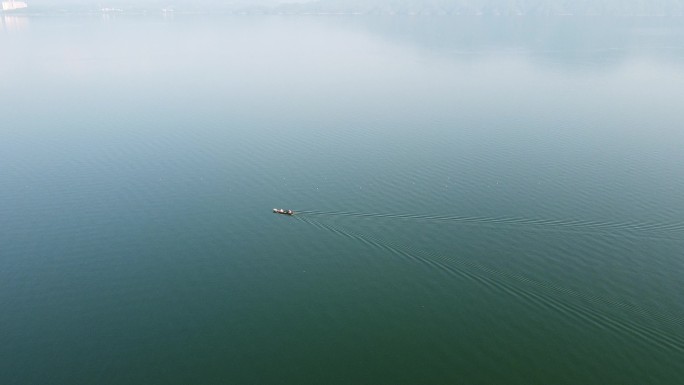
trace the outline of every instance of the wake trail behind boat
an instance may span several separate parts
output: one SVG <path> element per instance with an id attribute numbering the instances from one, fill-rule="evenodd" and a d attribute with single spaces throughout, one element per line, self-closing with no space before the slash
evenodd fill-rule
<path id="1" fill-rule="evenodd" d="M 641 222 L 636 221 L 624 222 L 593 221 L 576 219 L 549 219 L 533 218 L 460 216 L 448 215 L 411 214 L 401 213 L 370 213 L 335 211 L 298 210 L 297 214 L 322 217 L 347 217 L 373 219 L 398 220 L 405 220 L 487 226 L 510 226 L 542 230 L 562 230 L 580 233 L 592 233 L 599 232 L 606 235 L 614 235 L 622 233 L 628 233 L 635 236 L 673 240 L 684 240 L 684 222 L 661 223 Z"/>
<path id="2" fill-rule="evenodd" d="M 546 308 L 552 308 L 566 315 L 578 318 L 622 335 L 636 336 L 644 342 L 666 348 L 684 352 L 684 339 L 675 333 L 637 321 L 649 318 L 668 325 L 667 329 L 680 329 L 684 324 L 682 317 L 668 315 L 617 300 L 604 298 L 590 293 L 584 293 L 547 282 L 535 279 L 522 275 L 501 270 L 464 258 L 452 257 L 429 252 L 412 247 L 382 240 L 366 234 L 361 234 L 339 226 L 325 223 L 313 218 L 299 217 L 300 220 L 318 228 L 349 238 L 361 241 L 371 246 L 386 250 L 409 261 L 418 262 L 446 271 L 458 276 L 526 300 Z M 619 310 L 624 313 L 630 313 L 629 317 L 616 318 L 603 309 Z"/>

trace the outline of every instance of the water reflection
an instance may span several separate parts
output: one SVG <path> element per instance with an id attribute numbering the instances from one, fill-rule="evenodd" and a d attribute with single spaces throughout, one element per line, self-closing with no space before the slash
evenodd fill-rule
<path id="1" fill-rule="evenodd" d="M 3 31 L 23 31 L 31 21 L 31 33 L 3 47 L 5 60 L 3 66 L 16 69 L 32 68 L 35 74 L 51 74 L 56 67 L 82 78 L 107 73 L 115 77 L 138 74 L 150 77 L 185 79 L 184 73 L 191 70 L 198 74 L 195 80 L 204 78 L 223 79 L 230 85 L 250 83 L 249 90 L 287 84 L 300 91 L 307 84 L 316 90 L 348 78 L 359 82 L 364 78 L 373 85 L 385 78 L 392 87 L 398 78 L 425 81 L 418 74 L 425 70 L 438 86 L 443 83 L 435 74 L 439 72 L 422 64 L 438 65 L 448 78 L 489 64 L 494 75 L 503 75 L 496 65 L 505 60 L 509 66 L 499 65 L 509 71 L 516 67 L 518 79 L 525 73 L 541 69 L 568 74 L 608 74 L 633 63 L 645 60 L 682 74 L 681 67 L 684 61 L 684 27 L 667 18 L 605 18 L 559 17 L 351 16 L 207 16 L 189 15 L 166 8 L 145 16 L 122 14 L 119 10 L 103 8 L 91 15 L 62 18 L 9 15 L 0 16 Z M 30 62 L 30 66 L 17 58 L 40 54 L 46 57 Z M 454 71 L 454 66 L 462 66 L 463 72 Z M 277 63 L 272 69 L 264 63 Z M 162 20 L 174 23 L 158 23 Z"/>
<path id="2" fill-rule="evenodd" d="M 508 17 L 442 16 L 348 16 L 269 16 L 250 19 L 261 29 L 250 31 L 258 37 L 262 32 L 276 28 L 301 30 L 306 29 L 315 34 L 325 31 L 379 39 L 392 44 L 416 50 L 421 54 L 437 55 L 461 62 L 478 62 L 481 58 L 499 54 L 518 55 L 543 67 L 551 67 L 565 71 L 606 71 L 619 66 L 633 57 L 648 57 L 681 65 L 684 61 L 684 25 L 676 18 L 654 17 L 611 18 L 603 17 L 538 17 L 530 16 Z M 130 25 L 143 34 L 152 21 L 160 17 L 164 20 L 182 23 L 182 28 L 206 32 L 211 28 L 217 34 L 232 34 L 230 25 L 246 23 L 238 17 L 201 17 L 176 12 L 168 6 Z M 21 31 L 28 26 L 28 16 L 0 16 L 3 31 Z M 121 20 L 125 24 L 132 19 L 115 8 L 101 8 L 100 13 L 103 21 Z M 286 43 L 288 48 L 296 44 L 291 41 Z M 96 26 L 88 22 L 91 29 Z"/>
<path id="3" fill-rule="evenodd" d="M 22 31 L 28 29 L 29 21 L 28 17 L 22 16 L 12 16 L 4 15 L 0 18 L 0 22 L 2 31 L 11 32 L 15 32 Z"/>
<path id="4" fill-rule="evenodd" d="M 162 14 L 163 19 L 167 21 L 173 21 L 174 19 L 175 14 L 175 10 L 173 7 L 169 7 L 167 8 L 163 8 L 161 12 Z"/>
<path id="5" fill-rule="evenodd" d="M 459 60 L 472 60 L 494 53 L 522 54 L 545 66 L 552 66 L 574 71 L 589 68 L 594 70 L 612 68 L 634 56 L 656 56 L 669 61 L 674 60 L 680 63 L 684 61 L 684 28 L 679 19 L 662 17 L 640 18 L 574 17 L 462 17 L 434 16 L 418 17 L 396 16 L 333 18 L 334 22 L 357 30 L 361 30 L 392 42 L 411 46 L 420 50 L 447 56 Z"/>

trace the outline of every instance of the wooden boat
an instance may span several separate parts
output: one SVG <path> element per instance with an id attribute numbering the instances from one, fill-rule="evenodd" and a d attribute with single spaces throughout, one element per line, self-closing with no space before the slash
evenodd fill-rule
<path id="1" fill-rule="evenodd" d="M 294 211 L 291 210 L 279 209 L 274 208 L 273 211 L 273 213 L 287 215 L 294 215 Z"/>

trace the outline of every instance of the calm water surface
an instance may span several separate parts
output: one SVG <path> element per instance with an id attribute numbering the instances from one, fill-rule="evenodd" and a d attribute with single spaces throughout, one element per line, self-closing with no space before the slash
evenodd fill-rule
<path id="1" fill-rule="evenodd" d="M 220 17 L 178 15 L 170 20 L 159 17 L 1 16 L 0 51 L 0 384 L 495 384 L 675 384 L 684 382 L 684 63 L 684 30 L 679 19 L 476 18 L 422 17 Z M 273 206 L 295 209 L 295 217 L 272 215 Z"/>

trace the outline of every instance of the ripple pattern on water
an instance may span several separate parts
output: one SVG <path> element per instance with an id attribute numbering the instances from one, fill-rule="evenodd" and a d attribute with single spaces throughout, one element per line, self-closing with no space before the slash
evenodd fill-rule
<path id="1" fill-rule="evenodd" d="M 684 353 L 684 337 L 677 333 L 684 325 L 684 317 L 665 314 L 654 314 L 654 310 L 632 304 L 570 289 L 548 282 L 534 279 L 523 275 L 511 273 L 463 258 L 440 255 L 408 246 L 385 241 L 366 234 L 362 234 L 306 216 L 300 216 L 298 219 L 321 229 L 368 244 L 414 262 L 419 262 L 481 284 L 494 290 L 501 291 L 539 306 L 552 308 L 565 315 L 627 337 L 636 337 L 644 343 Z M 646 318 L 660 320 L 660 327 L 655 327 L 642 322 Z M 624 316 L 618 317 L 612 314 L 616 310 L 622 312 Z"/>
<path id="2" fill-rule="evenodd" d="M 387 219 L 417 220 L 421 221 L 455 223 L 482 225 L 502 225 L 526 227 L 531 227 L 539 229 L 566 229 L 582 231 L 598 230 L 605 234 L 620 231 L 636 233 L 644 233 L 648 232 L 657 235 L 671 236 L 675 240 L 684 240 L 675 236 L 684 235 L 684 222 L 660 223 L 638 222 L 605 222 L 584 220 L 562 219 L 552 219 L 492 217 L 455 216 L 441 215 L 414 214 L 398 213 L 365 213 L 341 211 L 298 210 L 298 213 L 313 216 L 370 218 Z"/>

